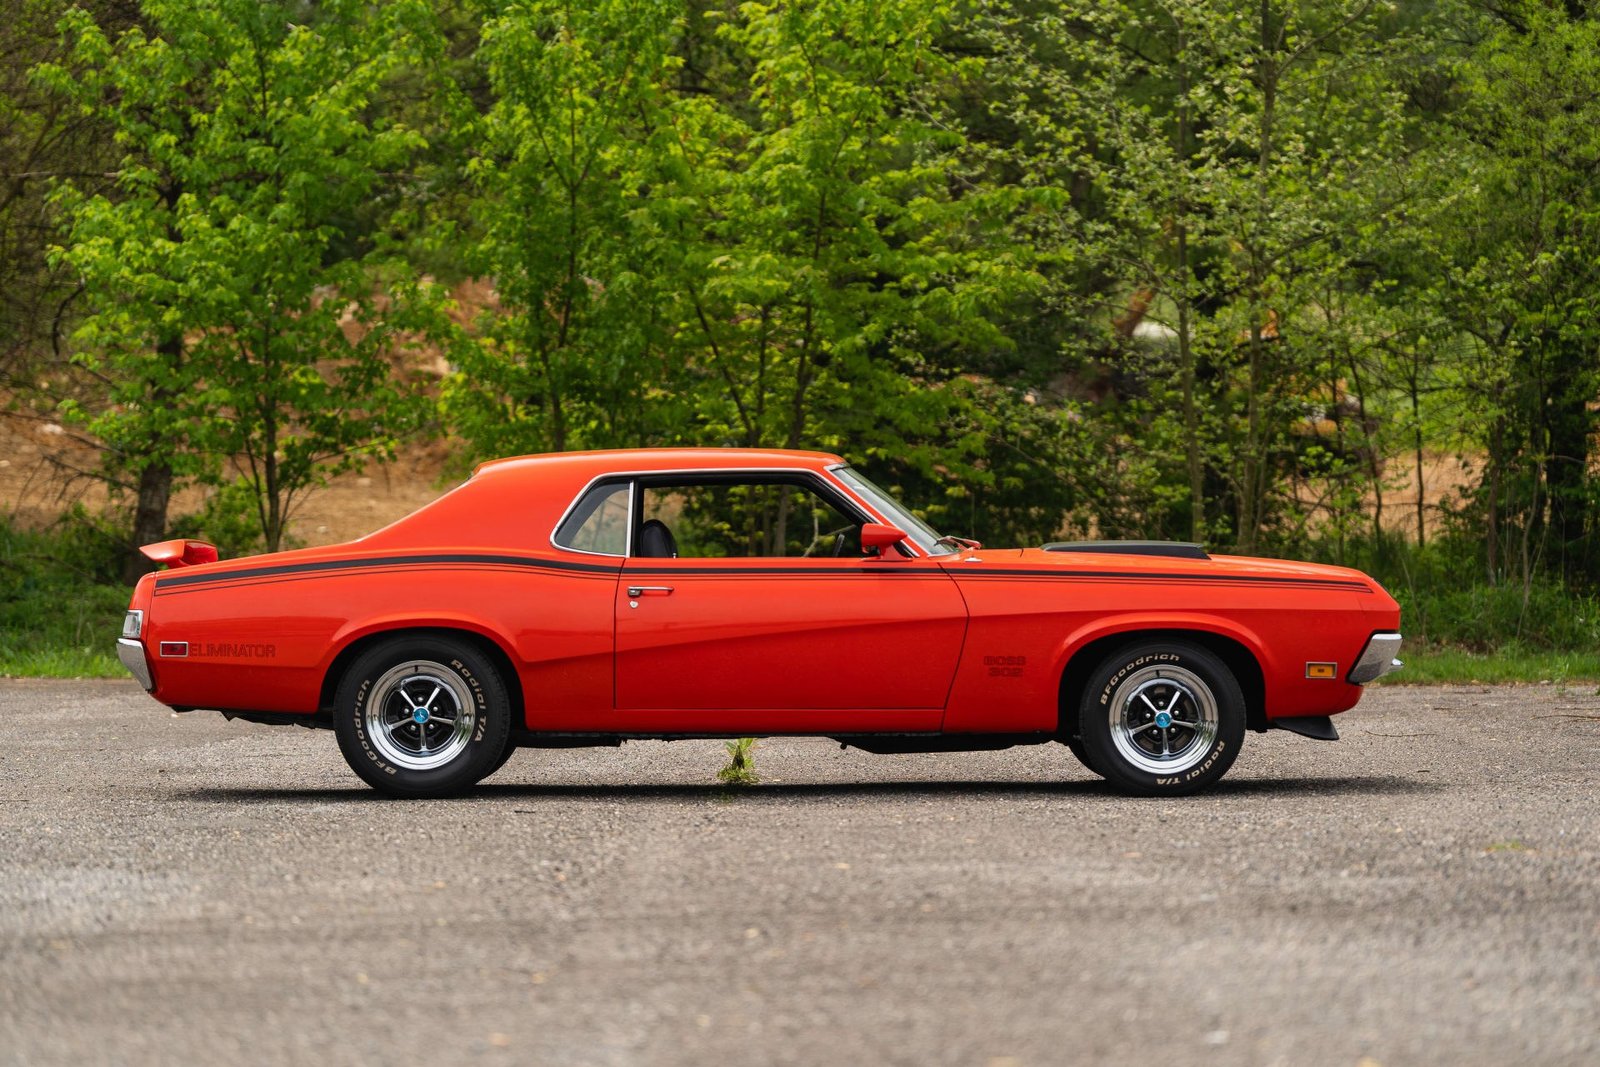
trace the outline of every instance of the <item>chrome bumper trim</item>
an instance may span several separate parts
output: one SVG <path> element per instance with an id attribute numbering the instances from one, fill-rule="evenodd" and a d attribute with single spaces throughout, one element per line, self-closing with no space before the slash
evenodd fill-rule
<path id="1" fill-rule="evenodd" d="M 1396 632 L 1386 632 L 1373 635 L 1346 678 L 1351 684 L 1364 685 L 1404 665 L 1395 656 L 1403 640 L 1402 635 Z"/>
<path id="2" fill-rule="evenodd" d="M 142 686 L 147 691 L 153 691 L 154 684 L 142 643 L 137 640 L 124 638 L 118 640 L 118 658 L 124 666 Z"/>

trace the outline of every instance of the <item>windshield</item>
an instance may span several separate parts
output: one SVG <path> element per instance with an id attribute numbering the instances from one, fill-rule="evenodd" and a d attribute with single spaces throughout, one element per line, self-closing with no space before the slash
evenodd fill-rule
<path id="1" fill-rule="evenodd" d="M 832 471 L 848 486 L 866 501 L 888 521 L 906 533 L 911 541 L 928 554 L 944 554 L 960 550 L 961 545 L 942 536 L 883 490 L 859 473 L 848 467 L 837 467 Z"/>

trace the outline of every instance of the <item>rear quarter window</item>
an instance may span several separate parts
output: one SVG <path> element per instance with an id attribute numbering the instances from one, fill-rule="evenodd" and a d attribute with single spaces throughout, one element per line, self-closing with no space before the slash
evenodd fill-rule
<path id="1" fill-rule="evenodd" d="M 612 483 L 591 488 L 560 524 L 552 540 L 558 547 L 589 553 L 621 556 L 626 554 L 631 493 L 631 483 Z"/>

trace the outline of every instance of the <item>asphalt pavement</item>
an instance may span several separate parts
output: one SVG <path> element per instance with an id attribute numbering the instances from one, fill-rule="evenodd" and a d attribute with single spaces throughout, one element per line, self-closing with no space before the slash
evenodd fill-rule
<path id="1" fill-rule="evenodd" d="M 1076 1063 L 1331 1064 L 1591 1064 L 1600 1061 L 1600 698 L 1592 688 L 1383 687 L 1340 719 L 1341 742 L 1252 734 L 1230 776 L 1211 794 L 1172 801 L 1118 798 L 1056 745 L 971 754 L 876 757 L 820 740 L 763 740 L 755 750 L 761 785 L 730 793 L 714 781 L 724 756 L 719 742 L 631 743 L 618 750 L 522 751 L 474 797 L 448 801 L 380 800 L 344 767 L 331 734 L 168 713 L 129 682 L 0 682 L 0 1064 L 963 1064 L 991 1067 Z"/>

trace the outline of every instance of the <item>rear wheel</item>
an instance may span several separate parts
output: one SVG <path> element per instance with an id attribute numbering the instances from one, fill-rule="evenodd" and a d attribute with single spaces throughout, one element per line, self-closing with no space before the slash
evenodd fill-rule
<path id="1" fill-rule="evenodd" d="M 1130 645 L 1106 660 L 1091 678 L 1080 703 L 1079 728 L 1084 762 L 1122 791 L 1142 795 L 1181 795 L 1195 792 L 1221 779 L 1236 758 L 1244 737 L 1246 718 L 1243 692 L 1228 667 L 1210 651 L 1184 641 Z"/>
<path id="2" fill-rule="evenodd" d="M 390 639 L 365 652 L 351 666 L 340 683 L 335 700 L 335 726 L 342 753 L 356 774 L 375 788 L 395 796 L 432 797 L 461 793 L 495 770 L 507 752 L 510 727 L 510 703 L 503 680 L 486 657 L 468 643 L 445 635 L 417 635 Z"/>

